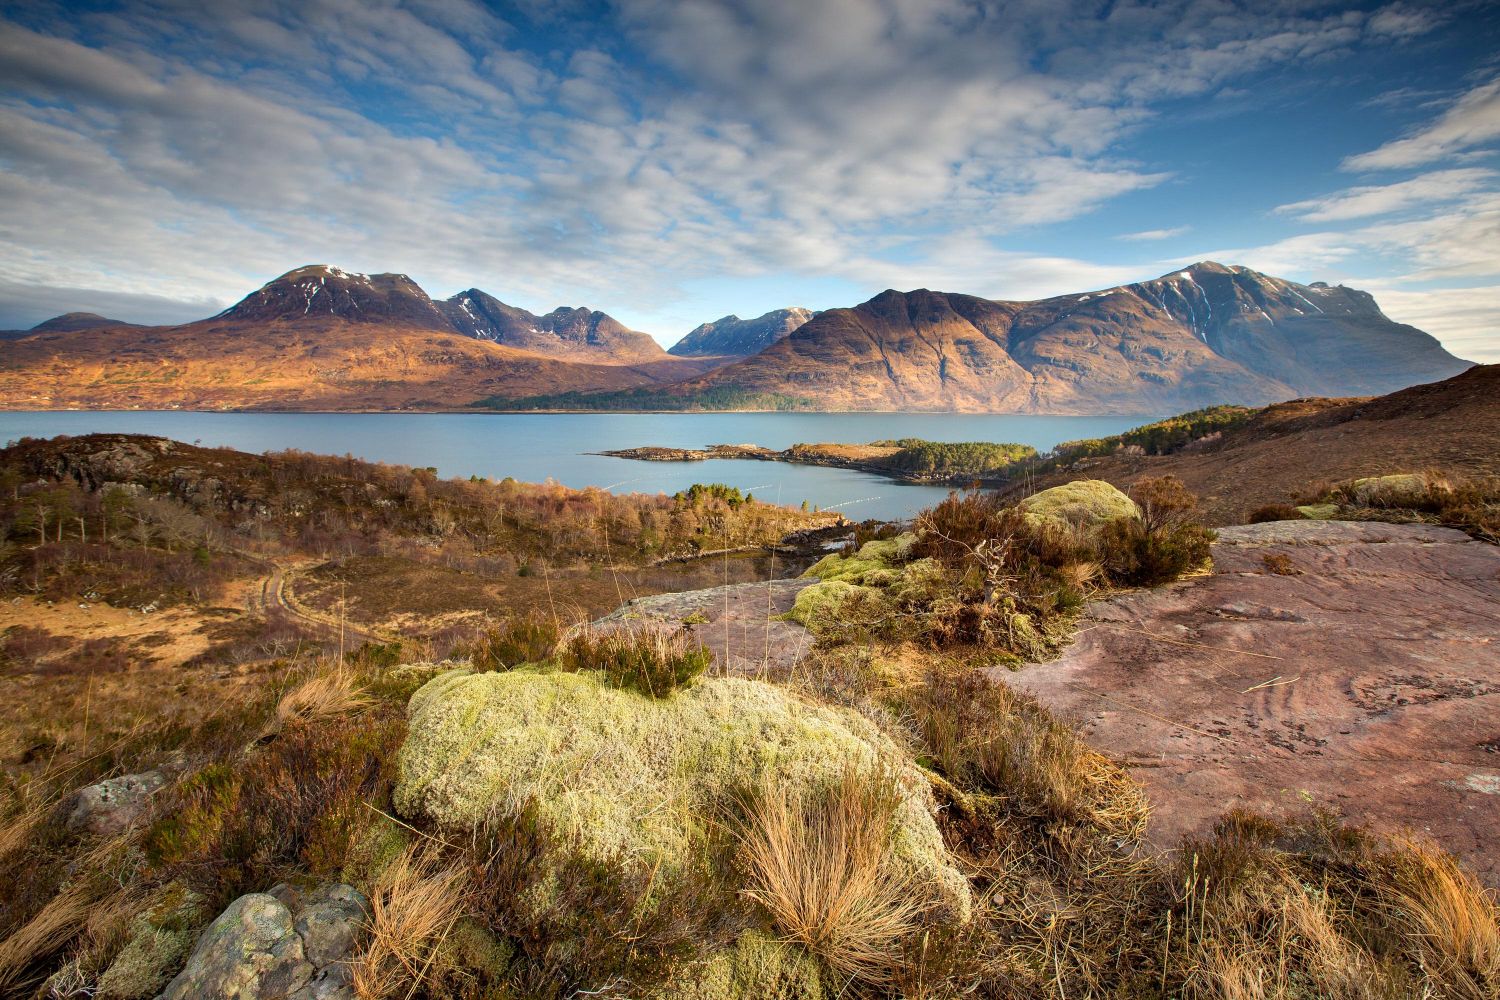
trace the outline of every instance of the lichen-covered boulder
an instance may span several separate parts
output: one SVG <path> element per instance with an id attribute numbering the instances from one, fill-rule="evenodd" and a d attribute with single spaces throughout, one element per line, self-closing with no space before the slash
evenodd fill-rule
<path id="1" fill-rule="evenodd" d="M 182 971 L 169 983 L 160 1000 L 212 997 L 227 1000 L 262 1000 L 273 997 L 288 1000 L 354 1000 L 348 962 L 358 944 L 368 912 L 368 900 L 349 885 L 328 886 L 306 893 L 281 884 L 267 893 L 252 893 L 238 898 L 204 931 Z"/>
<path id="2" fill-rule="evenodd" d="M 894 538 L 867 542 L 855 553 L 848 556 L 832 552 L 802 574 L 804 578 L 816 578 L 826 583 L 837 581 L 860 586 L 881 586 L 891 584 L 899 575 L 898 566 L 907 559 L 916 539 L 914 533 L 906 533 Z"/>
<path id="3" fill-rule="evenodd" d="M 1019 501 L 1019 506 L 1029 517 L 1047 519 L 1081 528 L 1094 528 L 1111 521 L 1140 516 L 1140 510 L 1132 499 L 1108 482 L 1101 480 L 1078 480 L 1041 491 Z"/>
<path id="4" fill-rule="evenodd" d="M 1412 507 L 1425 501 L 1432 490 L 1439 489 L 1444 485 L 1433 480 L 1424 474 L 1406 473 L 1356 479 L 1348 488 L 1348 493 L 1357 505 L 1372 507 Z"/>
<path id="5" fill-rule="evenodd" d="M 755 930 L 741 936 L 733 947 L 716 952 L 708 960 L 680 972 L 661 987 L 647 994 L 650 1000 L 751 1000 L 832 1000 L 844 993 L 838 982 L 830 986 L 821 965 L 803 949 Z"/>
<path id="6" fill-rule="evenodd" d="M 426 818 L 448 829 L 473 829 L 490 818 L 530 814 L 559 850 L 591 864 L 636 866 L 666 886 L 705 864 L 721 810 L 733 796 L 768 782 L 795 795 L 829 787 L 848 769 L 895 767 L 902 796 L 892 826 L 892 856 L 935 890 L 945 907 L 964 918 L 970 904 L 966 881 L 952 863 L 934 821 L 930 787 L 898 747 L 866 718 L 847 710 L 807 703 L 781 686 L 730 677 L 705 678 L 665 699 L 651 699 L 604 685 L 597 675 L 522 670 L 499 673 L 452 673 L 438 677 L 416 692 L 409 704 L 409 735 L 399 754 L 395 806 L 405 816 Z"/>
<path id="7" fill-rule="evenodd" d="M 878 596 L 878 592 L 872 587 L 851 583 L 841 579 L 819 581 L 798 592 L 791 610 L 784 614 L 785 619 L 810 628 L 836 621 L 841 607 L 846 602 L 863 594 L 872 597 Z"/>
<path id="8" fill-rule="evenodd" d="M 144 813 L 153 794 L 166 783 L 166 776 L 160 771 L 153 771 L 111 778 L 83 788 L 75 793 L 66 821 L 67 828 L 74 833 L 85 833 L 101 836 L 113 836 L 123 832 L 137 822 Z"/>
<path id="9" fill-rule="evenodd" d="M 1338 505 L 1333 503 L 1320 503 L 1316 504 L 1301 505 L 1294 508 L 1305 518 L 1312 520 L 1327 520 L 1337 516 L 1340 509 Z"/>

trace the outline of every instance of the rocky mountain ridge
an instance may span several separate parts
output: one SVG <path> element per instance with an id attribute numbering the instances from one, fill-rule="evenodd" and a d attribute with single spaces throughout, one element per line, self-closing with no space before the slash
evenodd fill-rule
<path id="1" fill-rule="evenodd" d="M 1469 367 L 1420 330 L 1388 319 L 1367 292 L 1320 284 L 1303 286 L 1242 267 L 1203 262 L 1151 281 L 1035 301 L 1002 301 L 922 289 L 903 293 L 891 289 L 856 307 L 826 311 L 758 354 L 685 383 L 676 390 L 684 394 L 726 392 L 797 398 L 805 408 L 835 410 L 942 410 L 987 412 L 1130 413 L 1167 412 L 1226 402 L 1260 404 L 1306 395 L 1367 395 L 1448 377 Z"/>
<path id="2" fill-rule="evenodd" d="M 744 320 L 732 314 L 696 327 L 669 349 L 668 353 L 681 357 L 748 357 L 785 338 L 817 314 L 810 310 L 798 306 L 771 311 L 752 319 Z"/>
<path id="3" fill-rule="evenodd" d="M 540 316 L 473 289 L 436 301 L 406 274 L 357 274 L 326 265 L 308 265 L 283 274 L 211 319 L 173 327 L 112 326 L 102 317 L 68 315 L 21 333 L 0 357 L 0 407 L 86 407 L 438 409 L 476 405 L 502 409 L 788 409 L 1146 414 L 1179 411 L 1220 403 L 1262 404 L 1309 395 L 1371 395 L 1448 377 L 1468 368 L 1426 333 L 1385 317 L 1369 293 L 1340 286 L 1302 285 L 1239 267 L 1202 262 L 1155 279 L 1098 291 L 1018 303 L 929 290 L 887 291 L 860 305 L 817 313 L 785 308 L 745 322 L 731 317 L 700 327 L 667 353 L 652 339 L 593 309 L 561 308 Z M 761 340 L 770 345 L 741 358 Z"/>

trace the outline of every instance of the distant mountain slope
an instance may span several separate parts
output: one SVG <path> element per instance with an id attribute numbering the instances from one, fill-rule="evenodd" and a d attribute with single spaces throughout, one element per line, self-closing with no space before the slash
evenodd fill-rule
<path id="1" fill-rule="evenodd" d="M 369 275 L 348 272 L 326 265 L 308 265 L 283 274 L 208 321 L 226 324 L 277 324 L 320 323 L 326 319 L 337 319 L 352 323 L 456 332 L 440 309 L 412 279 L 405 275 L 388 273 Z"/>
<path id="2" fill-rule="evenodd" d="M 771 311 L 753 319 L 743 320 L 733 314 L 695 328 L 669 349 L 668 353 L 681 357 L 746 357 L 756 354 L 792 333 L 816 314 L 799 306 Z"/>
<path id="3" fill-rule="evenodd" d="M 472 288 L 436 305 L 454 328 L 468 336 L 542 354 L 571 357 L 589 355 L 591 360 L 650 361 L 667 360 L 667 353 L 647 334 L 631 330 L 604 313 L 584 308 L 560 308 L 542 316 L 506 304 L 478 289 Z"/>
<path id="4" fill-rule="evenodd" d="M 549 392 L 618 390 L 670 382 L 704 372 L 712 363 L 672 358 L 659 348 L 620 353 L 605 342 L 595 354 L 583 349 L 525 350 L 479 339 L 458 329 L 414 281 L 400 274 L 363 275 L 317 264 L 283 274 L 211 319 L 178 326 L 89 329 L 31 333 L 0 351 L 0 408 L 81 408 L 442 409 L 494 395 L 513 396 Z M 584 327 L 607 328 L 606 317 L 595 323 L 591 315 Z"/>
<path id="5" fill-rule="evenodd" d="M 1300 285 L 1241 268 L 1204 262 L 1152 281 L 1032 302 L 1007 302 L 933 291 L 886 292 L 854 308 L 825 311 L 767 350 L 678 387 L 682 395 L 735 393 L 797 398 L 818 409 L 925 410 L 1079 413 L 1169 412 L 1222 402 L 1265 403 L 1308 394 L 1343 395 L 1384 392 L 1453 375 L 1468 367 L 1425 333 L 1385 318 L 1368 294 L 1350 289 Z"/>
<path id="6" fill-rule="evenodd" d="M 1082 477 L 1108 480 L 1123 489 L 1143 476 L 1176 475 L 1201 497 L 1205 513 L 1213 524 L 1242 523 L 1251 511 L 1265 504 L 1290 502 L 1321 485 L 1358 477 L 1430 470 L 1463 477 L 1500 477 L 1500 365 L 1479 365 L 1453 377 L 1372 398 L 1309 398 L 1274 404 L 1252 415 L 1246 423 L 1164 455 L 1144 455 L 1137 449 L 1123 449 L 1109 455 L 1081 459 L 1053 471 L 1031 475 L 1011 488 L 1014 493 L 1030 492 Z"/>
<path id="7" fill-rule="evenodd" d="M 249 323 L 296 323 L 332 317 L 359 324 L 374 324 L 451 332 L 546 356 L 599 363 L 637 363 L 669 360 L 667 354 L 649 335 L 630 330 L 606 314 L 584 308 L 560 308 L 542 317 L 506 304 L 475 287 L 444 300 L 434 300 L 405 274 L 357 274 L 326 265 L 307 265 L 280 276 L 213 319 Z"/>
<path id="8" fill-rule="evenodd" d="M 13 340 L 41 333 L 64 332 L 73 332 L 90 329 L 127 327 L 134 329 L 135 325 L 87 312 L 69 312 L 44 321 L 29 329 L 0 331 L 0 340 Z"/>

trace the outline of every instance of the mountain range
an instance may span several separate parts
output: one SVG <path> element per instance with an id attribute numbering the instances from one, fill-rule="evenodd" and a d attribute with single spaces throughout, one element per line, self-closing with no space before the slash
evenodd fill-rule
<path id="1" fill-rule="evenodd" d="M 1319 283 L 1305 286 L 1239 267 L 1203 262 L 1151 281 L 1028 302 L 1000 301 L 923 289 L 905 293 L 889 290 L 856 307 L 826 311 L 758 354 L 682 384 L 684 394 L 717 390 L 793 396 L 818 409 L 933 410 L 1076 413 L 1177 411 L 1220 402 L 1261 404 L 1306 395 L 1368 395 L 1449 377 L 1468 367 L 1425 332 L 1387 319 L 1367 292 Z"/>
<path id="2" fill-rule="evenodd" d="M 817 314 L 800 306 L 771 311 L 753 319 L 743 320 L 734 314 L 696 327 L 669 349 L 669 353 L 681 357 L 729 357 L 740 358 L 752 356 L 788 336 Z"/>
<path id="3" fill-rule="evenodd" d="M 1424 332 L 1386 318 L 1370 294 L 1342 286 L 1302 285 L 1236 266 L 1202 262 L 1151 281 L 1034 301 L 1004 301 L 928 290 L 886 291 L 857 306 L 815 313 L 799 308 L 778 309 L 750 321 L 731 316 L 697 327 L 669 351 L 596 309 L 560 308 L 539 317 L 475 288 L 435 301 L 405 274 L 356 274 L 323 264 L 288 271 L 209 320 L 170 327 L 135 326 L 88 314 L 67 314 L 27 331 L 7 332 L 0 354 L 0 408 L 450 409 L 477 403 L 496 408 L 685 409 L 719 407 L 1061 413 L 1144 413 L 1177 411 L 1218 402 L 1265 403 L 1301 396 L 1377 394 L 1450 376 L 1470 367 Z"/>

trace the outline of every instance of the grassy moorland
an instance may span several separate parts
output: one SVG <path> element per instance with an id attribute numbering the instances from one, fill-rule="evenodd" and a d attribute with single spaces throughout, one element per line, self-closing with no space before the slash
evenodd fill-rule
<path id="1" fill-rule="evenodd" d="M 814 566 L 788 617 L 808 627 L 812 653 L 785 672 L 729 676 L 680 628 L 593 630 L 561 606 L 600 570 L 679 551 L 761 543 L 817 521 L 706 486 L 677 498 L 614 498 L 545 487 L 441 481 L 420 472 L 303 455 L 241 456 L 117 439 L 24 444 L 6 453 L 9 586 L 24 603 L 107 601 L 77 592 L 98 579 L 123 601 L 158 591 L 175 607 L 200 608 L 249 561 L 316 551 L 349 592 L 388 560 L 420 560 L 425 569 L 549 581 L 463 635 L 336 645 L 241 646 L 233 671 L 211 657 L 173 668 L 180 685 L 229 674 L 195 712 L 147 711 L 118 700 L 59 697 L 44 640 L 12 651 L 5 671 L 38 679 L 30 697 L 49 700 L 50 730 L 9 736 L 0 795 L 0 989 L 17 996 L 152 997 L 194 962 L 193 944 L 224 908 L 275 886 L 351 885 L 368 903 L 353 935 L 343 996 L 461 998 L 1162 998 L 1493 998 L 1500 989 L 1500 933 L 1494 901 L 1458 863 L 1431 844 L 1375 835 L 1325 814 L 1272 818 L 1230 811 L 1212 832 L 1161 855 L 1143 845 L 1149 803 L 1128 772 L 985 668 L 1045 656 L 1066 640 L 1087 597 L 1172 581 L 1203 568 L 1210 539 L 1191 493 L 1170 477 L 1139 481 L 1128 496 L 1094 480 L 1009 503 L 987 494 L 953 495 L 905 529 L 872 525 Z M 130 824 L 79 826 L 72 791 L 110 775 L 159 774 L 162 783 Z M 425 619 L 442 614 L 430 574 L 408 590 Z"/>

